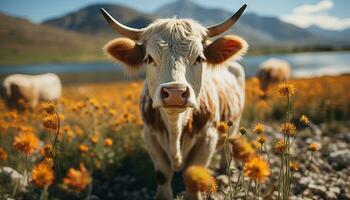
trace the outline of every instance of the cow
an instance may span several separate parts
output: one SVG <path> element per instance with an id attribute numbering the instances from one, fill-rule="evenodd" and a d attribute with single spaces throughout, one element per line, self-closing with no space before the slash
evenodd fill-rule
<path id="1" fill-rule="evenodd" d="M 156 199 L 173 199 L 171 183 L 174 172 L 184 170 L 192 165 L 208 166 L 214 153 L 217 149 L 220 137 L 215 125 L 220 121 L 233 121 L 232 133 L 237 132 L 244 104 L 244 85 L 245 77 L 243 67 L 234 61 L 240 58 L 247 51 L 248 45 L 244 39 L 234 35 L 229 35 L 218 38 L 212 43 L 209 39 L 224 32 L 234 25 L 246 8 L 244 4 L 231 18 L 217 25 L 205 27 L 190 19 L 158 19 L 145 28 L 137 29 L 125 26 L 113 18 L 108 12 L 101 8 L 101 13 L 113 29 L 124 37 L 111 40 L 104 47 L 105 53 L 115 61 L 122 64 L 127 72 L 133 74 L 141 71 L 145 71 L 145 82 L 140 102 L 140 107 L 144 124 L 144 138 L 147 150 L 153 162 L 158 186 L 157 190 Z M 185 199 L 201 199 L 201 194 L 197 192 L 193 193 L 186 189 Z"/>
<path id="2" fill-rule="evenodd" d="M 289 80 L 291 77 L 291 66 L 287 61 L 275 58 L 271 58 L 267 60 L 260 64 L 259 69 L 256 75 L 260 82 L 260 87 L 262 91 L 267 92 L 269 85 L 280 82 Z"/>
<path id="3" fill-rule="evenodd" d="M 18 108 L 22 109 L 19 100 L 21 99 L 28 103 L 29 107 L 33 108 L 37 106 L 40 100 L 49 101 L 56 100 L 61 97 L 62 84 L 60 78 L 56 74 L 50 73 L 44 73 L 46 74 L 34 75 L 14 74 L 6 77 L 3 82 L 1 95 L 5 101 L 6 105 L 10 108 Z"/>

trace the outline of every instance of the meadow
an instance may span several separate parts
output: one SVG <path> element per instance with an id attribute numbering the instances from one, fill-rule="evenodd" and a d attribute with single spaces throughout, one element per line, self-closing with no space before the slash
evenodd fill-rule
<path id="1" fill-rule="evenodd" d="M 0 104 L 0 199 L 12 198 L 17 199 L 152 199 L 157 187 L 152 164 L 146 152 L 142 136 L 142 121 L 138 105 L 143 83 L 142 81 L 72 85 L 64 87 L 62 98 L 56 102 L 44 102 L 33 110 L 26 108 L 26 103 L 22 102 L 23 109 L 19 111 L 7 109 L 1 100 Z M 230 181 L 225 181 L 222 175 L 215 173 L 215 157 L 210 175 L 215 177 L 215 187 L 208 196 L 219 199 L 233 195 L 232 188 L 237 198 L 245 198 L 250 195 L 255 198 L 286 199 L 293 195 L 298 195 L 299 190 L 294 184 L 293 171 L 298 177 L 324 171 L 319 162 L 323 163 L 322 158 L 323 139 L 317 139 L 317 129 L 323 133 L 322 138 L 331 138 L 338 133 L 349 131 L 348 122 L 350 115 L 350 95 L 347 85 L 350 81 L 350 74 L 336 77 L 322 77 L 292 80 L 291 84 L 296 88 L 288 99 L 288 105 L 277 84 L 271 87 L 266 96 L 259 88 L 259 81 L 255 78 L 246 80 L 246 103 L 241 125 L 240 133 L 247 141 L 239 141 L 238 144 L 248 143 L 269 165 L 269 173 L 265 177 L 253 179 L 253 183 L 246 180 L 251 174 L 245 172 L 243 179 L 241 175 L 242 169 L 232 166 L 235 170 L 228 169 L 227 174 Z M 279 125 L 289 123 L 294 126 L 294 132 L 288 136 L 288 129 L 285 137 L 288 144 L 288 154 L 280 157 L 284 159 L 279 163 L 279 154 L 275 152 L 276 135 L 286 130 Z M 185 186 L 179 174 L 174 179 L 174 189 L 180 199 Z M 229 143 L 238 142 L 226 135 L 229 122 L 223 122 L 217 126 L 223 137 L 227 137 Z M 291 183 L 285 188 L 270 183 L 277 181 L 279 172 L 281 180 Z M 327 194 L 318 194 L 311 190 L 311 195 L 325 199 Z M 301 137 L 295 141 L 296 150 L 291 150 L 294 138 Z M 283 176 L 277 169 L 287 170 Z M 235 149 L 232 150 L 231 160 L 235 157 Z M 294 168 L 288 165 L 293 158 Z M 244 161 L 237 159 L 237 167 Z M 255 186 L 249 191 L 248 183 Z M 304 152 L 306 156 L 295 156 Z"/>

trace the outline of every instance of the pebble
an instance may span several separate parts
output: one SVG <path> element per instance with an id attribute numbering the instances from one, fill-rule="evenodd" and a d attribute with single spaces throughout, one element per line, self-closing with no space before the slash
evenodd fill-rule
<path id="1" fill-rule="evenodd" d="M 345 150 L 341 150 L 333 152 L 330 154 L 328 159 L 331 165 L 337 170 L 341 170 L 349 166 L 350 160 L 350 150 L 348 149 L 343 149 Z"/>

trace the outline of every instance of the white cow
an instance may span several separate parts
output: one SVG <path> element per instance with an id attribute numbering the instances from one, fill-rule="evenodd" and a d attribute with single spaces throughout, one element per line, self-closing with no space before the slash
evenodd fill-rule
<path id="1" fill-rule="evenodd" d="M 3 86 L 4 90 L 2 93 L 5 100 L 7 104 L 11 107 L 16 106 L 19 99 L 23 99 L 29 104 L 32 109 L 38 104 L 39 100 L 43 100 L 48 101 L 57 100 L 61 95 L 62 86 L 60 78 L 56 74 L 50 73 L 45 74 L 37 75 L 31 75 L 17 74 L 11 75 L 5 78 L 3 82 Z"/>
<path id="2" fill-rule="evenodd" d="M 171 181 L 174 171 L 185 169 L 189 166 L 196 165 L 208 166 L 217 146 L 219 138 L 215 122 L 232 120 L 237 130 L 244 104 L 244 72 L 242 66 L 234 62 L 229 62 L 237 59 L 246 52 L 248 45 L 241 37 L 230 35 L 219 38 L 212 42 L 208 39 L 226 31 L 236 22 L 245 10 L 246 4 L 239 11 L 226 21 L 220 24 L 207 28 L 190 19 L 160 19 L 143 29 L 134 29 L 121 24 L 110 16 L 105 10 L 101 9 L 102 14 L 110 24 L 117 32 L 126 37 L 112 40 L 104 48 L 108 55 L 117 61 L 123 63 L 127 72 L 137 72 L 145 69 L 146 78 L 140 106 L 145 124 L 144 129 L 144 135 L 147 148 L 154 165 L 158 184 L 157 199 L 173 199 Z M 200 193 L 192 193 L 186 190 L 185 199 L 201 199 Z"/>
<path id="3" fill-rule="evenodd" d="M 271 58 L 263 62 L 259 67 L 259 69 L 257 73 L 257 76 L 260 82 L 260 87 L 263 91 L 267 92 L 266 91 L 271 84 L 277 83 L 288 80 L 291 78 L 291 66 L 287 61 L 275 58 Z"/>

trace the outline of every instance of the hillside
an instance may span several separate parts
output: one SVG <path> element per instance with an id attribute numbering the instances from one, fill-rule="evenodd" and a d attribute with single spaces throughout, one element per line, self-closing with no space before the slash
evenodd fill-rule
<path id="1" fill-rule="evenodd" d="M 141 28 L 146 26 L 156 18 L 151 15 L 142 13 L 134 9 L 123 6 L 108 4 L 96 4 L 83 8 L 79 10 L 57 18 L 47 20 L 42 24 L 48 25 L 67 30 L 90 34 L 96 35 L 97 34 L 104 34 L 115 35 L 115 33 L 108 25 L 106 21 L 100 13 L 99 9 L 102 8 L 106 9 L 113 16 L 121 22 L 135 28 Z"/>
<path id="2" fill-rule="evenodd" d="M 205 25 L 213 25 L 229 18 L 235 10 L 226 10 L 215 8 L 207 8 L 197 4 L 190 0 L 178 0 L 162 6 L 152 14 L 147 14 L 124 6 L 109 4 L 97 4 L 86 7 L 57 18 L 46 20 L 43 24 L 48 25 L 67 30 L 86 34 L 115 36 L 115 33 L 109 27 L 99 12 L 99 8 L 103 7 L 113 16 L 124 24 L 137 28 L 145 27 L 154 20 L 161 17 L 166 17 L 191 18 Z M 275 17 L 260 16 L 249 12 L 249 6 L 248 12 L 243 15 L 238 23 L 235 27 L 228 31 L 228 33 L 234 33 L 242 36 L 250 43 L 251 49 L 266 49 L 266 47 L 272 48 L 289 49 L 301 45 L 334 45 L 333 40 L 326 40 L 322 34 L 316 34 L 310 31 L 282 21 Z M 237 4 L 237 9 L 240 7 Z"/>
<path id="3" fill-rule="evenodd" d="M 27 20 L 2 14 L 0 12 L 0 42 L 1 46 L 0 51 L 0 64 L 36 63 L 43 62 L 83 61 L 100 60 L 105 58 L 101 50 L 101 45 L 107 40 L 101 39 L 96 39 L 90 36 L 72 32 L 70 32 L 60 29 L 43 25 L 33 24 Z"/>

